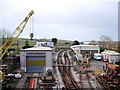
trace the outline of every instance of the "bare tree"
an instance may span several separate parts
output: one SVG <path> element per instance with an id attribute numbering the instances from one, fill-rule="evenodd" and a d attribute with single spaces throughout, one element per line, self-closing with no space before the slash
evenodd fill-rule
<path id="1" fill-rule="evenodd" d="M 103 35 L 101 36 L 100 36 L 99 40 L 100 38 L 100 46 L 107 49 L 111 49 L 112 47 L 112 41 L 111 37 Z"/>
<path id="2" fill-rule="evenodd" d="M 55 46 L 57 43 L 57 38 L 52 38 L 52 42 L 54 43 Z"/>
<path id="3" fill-rule="evenodd" d="M 75 40 L 72 45 L 79 45 L 80 44 L 79 41 Z"/>
<path id="4" fill-rule="evenodd" d="M 7 30 L 3 28 L 1 29 L 0 30 L 0 38 L 3 38 L 1 40 L 1 44 L 5 44 L 4 43 L 9 36 L 10 38 L 11 33 Z"/>

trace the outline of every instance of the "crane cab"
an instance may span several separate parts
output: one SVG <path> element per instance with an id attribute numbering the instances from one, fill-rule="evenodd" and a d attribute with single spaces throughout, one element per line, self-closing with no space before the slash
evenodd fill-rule
<path id="1" fill-rule="evenodd" d="M 32 41 L 33 39 L 34 34 L 32 33 L 30 33 L 30 37 Z"/>

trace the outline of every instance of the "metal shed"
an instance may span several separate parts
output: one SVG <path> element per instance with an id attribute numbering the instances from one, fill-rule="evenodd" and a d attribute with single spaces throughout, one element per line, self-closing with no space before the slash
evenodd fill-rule
<path id="1" fill-rule="evenodd" d="M 101 53 L 103 56 L 103 60 L 105 61 L 109 61 L 111 63 L 119 62 L 120 60 L 120 53 L 119 53 L 115 51 L 110 50 L 106 50 Z"/>
<path id="2" fill-rule="evenodd" d="M 52 49 L 49 47 L 31 47 L 33 48 L 21 49 L 20 54 L 20 62 L 21 70 L 24 72 L 45 72 L 47 68 L 51 68 L 52 66 Z"/>
<path id="3" fill-rule="evenodd" d="M 95 53 L 100 53 L 100 49 L 99 45 L 92 45 L 80 44 L 81 45 L 77 45 L 71 46 L 71 50 L 72 48 L 76 54 L 82 54 L 82 55 L 87 52 L 87 54 L 88 52 L 90 56 L 91 55 Z"/>

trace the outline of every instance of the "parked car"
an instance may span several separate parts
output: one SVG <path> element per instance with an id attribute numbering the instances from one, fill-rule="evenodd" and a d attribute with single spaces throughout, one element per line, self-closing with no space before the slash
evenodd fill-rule
<path id="1" fill-rule="evenodd" d="M 101 54 L 99 53 L 94 53 L 94 60 L 101 61 L 103 58 Z"/>

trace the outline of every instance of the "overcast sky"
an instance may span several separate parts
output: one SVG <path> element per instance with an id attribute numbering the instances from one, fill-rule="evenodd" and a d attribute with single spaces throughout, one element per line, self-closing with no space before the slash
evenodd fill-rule
<path id="1" fill-rule="evenodd" d="M 41 38 L 51 38 L 55 37 L 59 39 L 74 40 L 84 41 L 93 40 L 99 40 L 99 37 L 102 35 L 110 36 L 113 40 L 118 40 L 118 0 L 0 0 L 0 28 L 4 28 L 12 33 L 16 30 L 15 29 L 21 22 L 31 10 L 34 10 L 34 31 L 33 29 L 34 34 L 34 38 L 40 39 Z M 30 19 L 23 32 L 20 36 L 20 37 L 25 38 L 31 38 L 29 37 L 30 31 Z"/>

